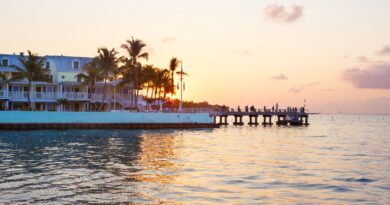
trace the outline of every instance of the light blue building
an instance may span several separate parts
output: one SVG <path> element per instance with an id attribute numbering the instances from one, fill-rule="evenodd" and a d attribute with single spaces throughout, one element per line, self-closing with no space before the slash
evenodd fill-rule
<path id="1" fill-rule="evenodd" d="M 82 67 L 93 59 L 86 57 L 64 56 L 56 56 L 49 55 L 43 56 L 45 60 L 45 67 L 50 69 L 50 76 L 51 82 L 32 82 L 32 88 L 30 94 L 30 99 L 34 108 L 38 110 L 47 110 L 52 111 L 56 110 L 73 111 L 93 111 L 103 103 L 105 110 L 120 109 L 125 109 L 129 107 L 131 103 L 130 86 L 118 86 L 120 80 L 112 81 L 108 82 L 109 88 L 103 89 L 103 82 L 98 82 L 93 89 L 89 86 L 77 81 L 75 76 L 82 72 Z M 11 81 L 13 75 L 19 71 L 12 67 L 12 64 L 22 68 L 19 58 L 24 54 L 0 54 L 0 73 L 6 74 L 6 80 L 0 80 L 0 110 L 20 110 L 27 107 L 28 97 L 28 80 Z M 146 106 L 146 103 L 141 96 L 138 101 L 140 107 Z"/>

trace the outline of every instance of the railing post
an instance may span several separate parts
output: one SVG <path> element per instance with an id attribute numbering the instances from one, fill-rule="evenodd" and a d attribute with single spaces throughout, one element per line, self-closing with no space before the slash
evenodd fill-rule
<path id="1" fill-rule="evenodd" d="M 4 97 L 8 98 L 9 96 L 8 95 L 9 89 L 9 85 L 7 81 L 5 84 Z"/>

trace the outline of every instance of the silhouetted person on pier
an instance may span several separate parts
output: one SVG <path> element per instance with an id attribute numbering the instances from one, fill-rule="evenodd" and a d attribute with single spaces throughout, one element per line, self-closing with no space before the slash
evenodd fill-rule
<path id="1" fill-rule="evenodd" d="M 239 105 L 237 109 L 239 113 L 240 112 L 241 112 L 240 106 Z"/>
<path id="2" fill-rule="evenodd" d="M 276 108 L 276 112 L 278 112 L 278 103 L 276 103 L 275 110 Z"/>
<path id="3" fill-rule="evenodd" d="M 245 106 L 245 112 L 248 112 L 248 106 Z"/>
<path id="4" fill-rule="evenodd" d="M 272 112 L 274 112 L 274 106 L 272 106 Z"/>
<path id="5" fill-rule="evenodd" d="M 264 112 L 266 112 L 266 106 L 264 106 Z"/>

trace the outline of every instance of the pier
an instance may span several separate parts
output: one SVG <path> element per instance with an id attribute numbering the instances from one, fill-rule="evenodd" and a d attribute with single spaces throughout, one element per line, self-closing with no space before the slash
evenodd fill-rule
<path id="1" fill-rule="evenodd" d="M 303 110 L 305 109 L 280 109 L 276 110 L 272 109 L 261 109 L 255 110 L 257 109 L 251 108 L 250 110 L 246 107 L 245 111 L 241 111 L 240 109 L 236 110 L 224 111 L 213 113 L 212 115 L 214 118 L 214 123 L 215 123 L 221 126 L 225 126 L 229 125 L 228 120 L 227 120 L 229 116 L 235 117 L 234 118 L 233 126 L 244 126 L 243 118 L 248 116 L 249 120 L 248 125 L 251 126 L 258 126 L 260 125 L 259 121 L 262 117 L 261 125 L 266 126 L 271 126 L 274 124 L 272 120 L 274 116 L 278 120 L 274 123 L 278 126 L 308 126 L 309 124 L 308 119 L 310 115 Z"/>

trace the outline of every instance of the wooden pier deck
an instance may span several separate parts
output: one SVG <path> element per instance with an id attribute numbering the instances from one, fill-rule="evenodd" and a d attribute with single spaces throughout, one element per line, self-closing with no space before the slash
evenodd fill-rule
<path id="1" fill-rule="evenodd" d="M 263 118 L 261 125 L 266 126 L 272 126 L 273 124 L 272 118 L 275 117 L 277 118 L 276 125 L 281 126 L 281 125 L 286 126 L 290 125 L 291 126 L 308 126 L 309 124 L 308 120 L 310 113 L 303 112 L 299 111 L 294 112 L 283 109 L 283 110 L 256 110 L 250 111 L 234 111 L 216 112 L 211 114 L 214 118 L 214 123 L 220 125 L 229 125 L 227 118 L 231 116 L 235 118 L 234 119 L 233 125 L 238 126 L 244 126 L 243 117 L 247 116 L 249 119 L 248 126 L 256 126 L 260 125 L 258 118 L 261 117 Z"/>

